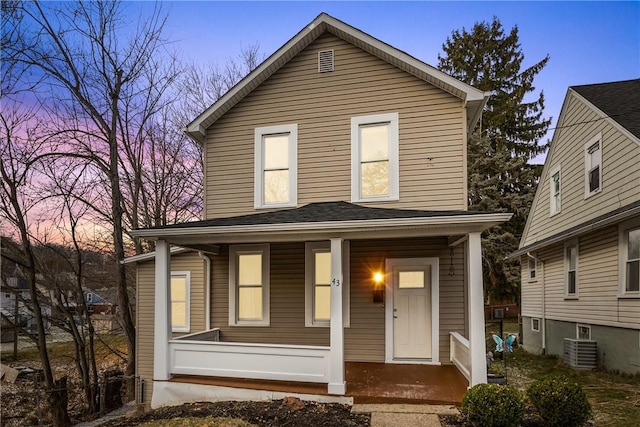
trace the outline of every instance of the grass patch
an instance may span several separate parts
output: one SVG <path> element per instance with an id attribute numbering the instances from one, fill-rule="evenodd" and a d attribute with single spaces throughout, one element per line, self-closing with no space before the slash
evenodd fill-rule
<path id="1" fill-rule="evenodd" d="M 156 420 L 143 423 L 139 426 L 146 427 L 255 427 L 255 425 L 239 419 L 231 418 L 216 418 L 209 417 L 205 418 L 177 418 L 169 420 Z"/>

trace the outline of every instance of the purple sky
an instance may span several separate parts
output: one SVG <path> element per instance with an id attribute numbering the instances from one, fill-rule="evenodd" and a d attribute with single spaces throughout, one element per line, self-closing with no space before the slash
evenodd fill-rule
<path id="1" fill-rule="evenodd" d="M 636 78 L 640 77 L 640 2 L 246 2 L 174 1 L 164 3 L 164 10 L 169 13 L 168 32 L 169 39 L 176 40 L 175 48 L 188 60 L 204 64 L 213 62 L 223 64 L 230 57 L 236 57 L 242 47 L 258 42 L 262 53 L 268 56 L 280 47 L 320 13 L 325 12 L 436 67 L 442 44 L 454 29 L 471 28 L 476 21 L 490 21 L 494 15 L 498 17 L 507 31 L 514 25 L 518 25 L 522 49 L 525 55 L 525 66 L 531 65 L 549 54 L 552 59 L 535 80 L 536 87 L 544 92 L 547 99 L 545 114 L 553 117 L 555 125 L 568 86 Z M 150 7 L 149 3 L 128 3 L 132 9 Z"/>

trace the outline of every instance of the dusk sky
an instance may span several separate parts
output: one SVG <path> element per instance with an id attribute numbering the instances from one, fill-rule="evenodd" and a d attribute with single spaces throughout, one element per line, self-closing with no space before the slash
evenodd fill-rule
<path id="1" fill-rule="evenodd" d="M 321 13 L 325 12 L 433 66 L 437 65 L 437 55 L 442 52 L 442 44 L 454 29 L 471 28 L 476 21 L 489 21 L 496 15 L 507 31 L 514 25 L 518 26 L 526 67 L 548 55 L 552 58 L 535 80 L 536 87 L 544 91 L 546 98 L 546 116 L 552 116 L 555 126 L 568 86 L 640 78 L 640 2 L 250 2 L 174 1 L 162 3 L 169 16 L 167 36 L 176 41 L 174 46 L 184 59 L 202 64 L 213 63 L 224 64 L 228 58 L 237 56 L 243 46 L 259 43 L 261 53 L 268 57 Z M 151 3 L 139 2 L 126 5 L 132 9 L 151 7 Z"/>

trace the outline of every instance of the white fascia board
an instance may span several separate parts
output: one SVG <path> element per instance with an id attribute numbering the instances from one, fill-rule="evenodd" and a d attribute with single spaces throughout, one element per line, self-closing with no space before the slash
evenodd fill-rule
<path id="1" fill-rule="evenodd" d="M 298 233 L 305 232 L 310 233 L 317 232 L 321 233 L 363 231 L 373 231 L 380 232 L 391 229 L 398 228 L 458 227 L 473 226 L 483 229 L 508 221 L 511 217 L 512 213 L 484 214 L 426 217 L 364 220 L 344 221 L 329 221 L 306 223 L 291 223 L 248 225 L 217 227 L 194 227 L 159 229 L 134 230 L 130 233 L 136 237 L 149 238 L 191 236 L 205 235 L 212 236 L 247 234 L 252 235 L 260 233 Z"/>
<path id="2" fill-rule="evenodd" d="M 155 251 L 147 253 L 137 255 L 130 257 L 128 257 L 121 261 L 123 264 L 134 263 L 155 259 L 156 253 Z M 170 249 L 170 254 L 172 255 L 186 252 L 190 251 L 190 249 L 178 246 L 172 246 Z"/>

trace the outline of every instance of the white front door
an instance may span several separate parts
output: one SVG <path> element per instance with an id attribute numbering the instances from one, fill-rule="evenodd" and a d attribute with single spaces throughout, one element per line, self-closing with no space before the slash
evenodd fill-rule
<path id="1" fill-rule="evenodd" d="M 388 348 L 392 353 L 391 359 L 398 362 L 407 361 L 433 361 L 434 345 L 434 337 L 437 342 L 437 316 L 437 306 L 434 311 L 434 290 L 437 290 L 437 259 L 429 258 L 418 259 L 387 259 L 387 288 L 391 293 L 386 302 L 391 305 L 390 310 L 391 318 L 387 323 L 387 328 L 392 328 Z M 437 304 L 437 291 L 435 296 Z"/>

